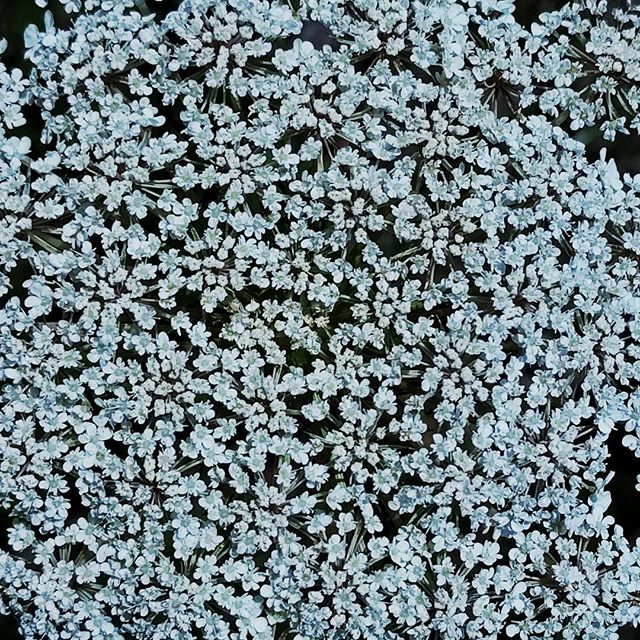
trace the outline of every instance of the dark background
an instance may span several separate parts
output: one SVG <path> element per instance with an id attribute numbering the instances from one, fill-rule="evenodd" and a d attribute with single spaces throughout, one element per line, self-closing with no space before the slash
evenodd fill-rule
<path id="1" fill-rule="evenodd" d="M 621 444 L 621 434 L 615 432 L 610 439 L 610 469 L 616 473 L 609 486 L 612 496 L 611 512 L 631 540 L 640 536 L 640 520 L 637 514 L 638 494 L 635 489 L 636 479 L 640 471 L 640 461 Z M 3 63 L 27 70 L 22 54 L 24 28 L 29 24 L 34 23 L 43 28 L 43 10 L 35 6 L 34 0 L 0 0 L 0 36 L 8 39 L 8 48 L 3 57 Z M 614 157 L 621 172 L 640 172 L 640 138 L 636 136 L 619 136 L 614 143 L 606 143 L 609 157 Z M 555 10 L 567 3 L 561 0 L 517 0 L 515 17 L 521 24 L 528 26 L 543 12 Z M 17 623 L 12 616 L 0 616 L 0 640 L 20 640 Z M 621 640 L 640 640 L 640 630 L 628 628 L 621 632 Z M 602 142 L 597 139 L 586 147 L 589 157 L 597 158 Z M 68 22 L 68 16 L 58 7 L 52 7 L 57 24 L 63 25 Z M 5 514 L 0 511 L 0 541 L 4 543 L 5 532 L 9 524 Z M 155 5 L 165 13 L 179 3 L 178 0 L 166 0 Z M 312 26 L 304 31 L 309 33 L 307 39 L 315 40 Z M 610 4 L 623 4 L 617 1 Z"/>

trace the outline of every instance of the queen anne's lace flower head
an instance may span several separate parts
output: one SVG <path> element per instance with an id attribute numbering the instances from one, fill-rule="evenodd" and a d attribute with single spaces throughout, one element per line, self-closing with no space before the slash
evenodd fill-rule
<path id="1" fill-rule="evenodd" d="M 17 613 L 25 638 L 266 640 L 613 639 L 621 626 L 640 619 L 640 550 L 610 515 L 607 440 L 622 429 L 626 447 L 640 452 L 640 177 L 620 173 L 612 159 L 588 157 L 583 142 L 640 132 L 640 15 L 637 10 L 609 12 L 605 2 L 586 0 L 540 16 L 528 30 L 514 21 L 512 0 L 183 0 L 180 4 L 123 0 L 62 0 L 71 24 L 62 28 L 48 12 L 42 26 L 26 29 L 24 70 L 0 67 L 0 394 L 0 506 L 9 523 L 0 547 L 0 610 Z"/>

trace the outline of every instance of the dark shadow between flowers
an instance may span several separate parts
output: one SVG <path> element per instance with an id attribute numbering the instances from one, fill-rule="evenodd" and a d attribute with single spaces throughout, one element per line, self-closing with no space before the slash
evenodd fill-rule
<path id="1" fill-rule="evenodd" d="M 4 508 L 0 508 L 0 551 L 9 551 L 8 536 L 8 530 L 11 525 L 11 519 L 6 509 Z"/>
<path id="2" fill-rule="evenodd" d="M 32 2 L 16 2 L 12 0 L 0 0 L 0 37 L 4 37 L 7 41 L 7 49 L 3 56 L 3 61 L 7 66 L 25 69 L 27 64 L 24 58 L 24 30 L 28 25 L 33 23 L 42 29 L 43 21 L 43 10 L 39 8 Z"/>
<path id="3" fill-rule="evenodd" d="M 21 637 L 18 631 L 18 623 L 15 617 L 11 615 L 0 615 L 0 638 L 3 640 L 20 640 Z M 5 551 L 8 549 L 7 531 L 11 523 L 6 510 L 0 508 L 0 550 Z"/>
<path id="4" fill-rule="evenodd" d="M 21 640 L 21 637 L 18 631 L 18 624 L 16 619 L 12 616 L 0 616 L 0 634 L 3 640 Z"/>
<path id="5" fill-rule="evenodd" d="M 541 0 L 537 1 L 527 0 L 516 0 L 515 7 L 514 17 L 516 21 L 525 28 L 529 28 L 538 19 L 540 15 L 546 12 L 555 11 L 559 10 L 565 5 L 569 4 L 569 0 Z"/>
<path id="6" fill-rule="evenodd" d="M 339 46 L 338 42 L 334 37 L 329 29 L 319 22 L 310 20 L 303 23 L 302 30 L 299 37 L 302 41 L 308 41 L 312 43 L 316 49 L 322 49 L 325 45 L 329 45 L 332 49 L 336 50 Z"/>
<path id="7" fill-rule="evenodd" d="M 620 640 L 640 640 L 640 628 L 633 627 L 632 625 L 628 624 L 621 628 L 620 628 L 618 632 Z"/>
<path id="8" fill-rule="evenodd" d="M 147 9 L 152 13 L 153 13 L 157 22 L 164 20 L 171 12 L 178 10 L 182 0 L 164 0 L 161 2 L 155 1 L 147 2 Z"/>
<path id="9" fill-rule="evenodd" d="M 44 19 L 45 9 L 39 8 L 34 1 L 0 0 L 0 37 L 7 39 L 7 49 L 2 56 L 3 63 L 10 67 L 16 67 L 25 70 L 30 67 L 30 63 L 24 59 L 24 31 L 29 24 L 35 24 L 41 31 L 44 27 Z M 69 25 L 70 19 L 60 3 L 53 3 L 48 9 L 53 13 L 55 26 L 64 28 Z"/>
<path id="10" fill-rule="evenodd" d="M 637 478 L 640 473 L 640 459 L 627 447 L 621 442 L 626 432 L 616 429 L 611 432 L 607 444 L 609 453 L 608 464 L 608 471 L 613 471 L 614 475 L 607 487 L 611 495 L 611 503 L 609 511 L 616 521 L 622 528 L 626 538 L 633 543 L 640 535 L 640 522 L 637 515 L 638 493 L 636 489 Z M 640 640 L 640 629 L 636 637 Z"/>
<path id="11" fill-rule="evenodd" d="M 584 135 L 588 139 L 584 140 L 585 150 L 587 158 L 590 162 L 594 162 L 599 159 L 601 150 L 603 148 L 607 150 L 607 159 L 613 159 L 621 175 L 628 173 L 635 174 L 640 172 L 640 156 L 637 151 L 640 150 L 640 134 L 634 132 L 626 135 L 618 134 L 614 141 L 604 141 L 600 131 L 596 130 L 595 135 L 591 136 L 588 129 Z M 577 136 L 579 140 L 582 136 Z"/>

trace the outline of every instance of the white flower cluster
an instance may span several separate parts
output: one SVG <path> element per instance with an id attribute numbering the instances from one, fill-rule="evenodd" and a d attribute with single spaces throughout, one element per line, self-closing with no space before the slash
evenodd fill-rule
<path id="1" fill-rule="evenodd" d="M 640 547 L 610 516 L 608 438 L 622 429 L 626 446 L 640 453 L 640 176 L 620 175 L 612 159 L 589 160 L 573 131 L 599 127 L 605 140 L 640 128 L 640 11 L 608 12 L 605 2 L 586 0 L 542 16 L 529 30 L 514 21 L 512 0 L 187 0 L 161 14 L 164 3 L 127 0 L 65 0 L 72 26 L 26 29 L 26 73 L 0 65 L 0 507 L 8 523 L 0 540 L 0 611 L 17 614 L 25 638 L 84 640 L 499 640 L 613 640 L 622 626 L 640 621 Z"/>

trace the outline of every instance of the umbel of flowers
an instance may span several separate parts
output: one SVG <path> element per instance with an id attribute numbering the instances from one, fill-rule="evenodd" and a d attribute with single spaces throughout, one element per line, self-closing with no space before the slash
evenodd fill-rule
<path id="1" fill-rule="evenodd" d="M 185 0 L 180 3 L 121 0 L 61 0 L 40 26 L 26 29 L 23 70 L 0 65 L 0 503 L 5 524 L 0 541 L 0 612 L 12 612 L 27 640 L 503 640 L 613 640 L 622 626 L 640 621 L 640 548 L 609 515 L 608 438 L 620 430 L 629 449 L 640 451 L 640 176 L 621 175 L 612 159 L 586 156 L 585 135 L 608 140 L 640 131 L 640 11 L 609 10 L 604 2 L 586 0 L 540 16 L 529 29 L 516 23 L 513 0 Z"/>

